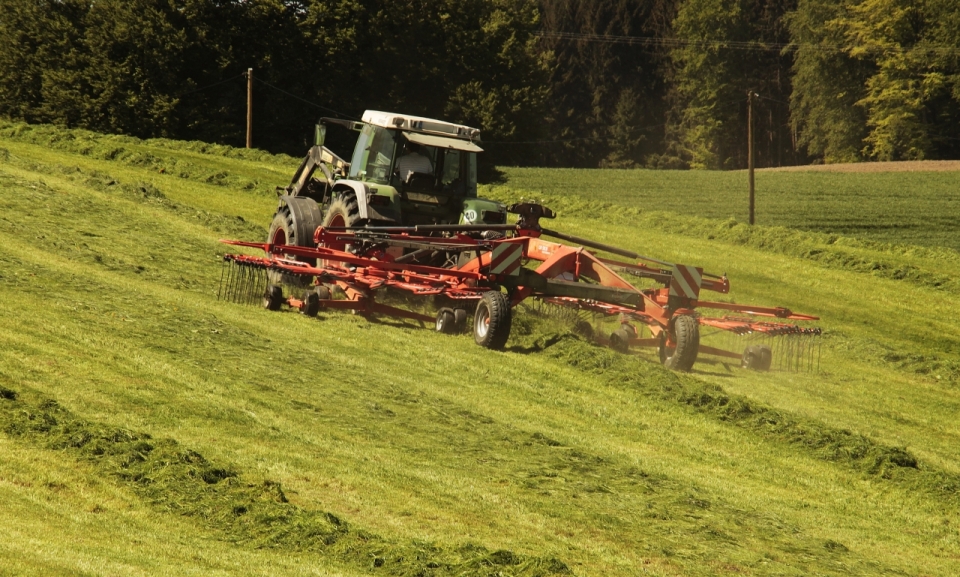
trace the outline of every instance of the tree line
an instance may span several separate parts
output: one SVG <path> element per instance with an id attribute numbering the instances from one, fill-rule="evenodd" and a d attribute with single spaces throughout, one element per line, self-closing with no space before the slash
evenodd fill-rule
<path id="1" fill-rule="evenodd" d="M 453 120 L 482 128 L 489 163 L 587 167 L 740 168 L 746 166 L 747 107 L 752 106 L 758 166 L 874 160 L 960 158 L 960 4 L 949 0 L 0 0 L 0 115 L 30 122 L 47 122 L 111 133 L 244 144 L 247 68 L 254 68 L 254 143 L 258 148 L 301 155 L 312 136 L 312 125 L 319 116 L 358 117 L 364 109 L 390 110 Z"/>

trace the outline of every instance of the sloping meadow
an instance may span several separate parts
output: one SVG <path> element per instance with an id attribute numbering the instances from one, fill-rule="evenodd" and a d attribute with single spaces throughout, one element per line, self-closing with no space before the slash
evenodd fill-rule
<path id="1" fill-rule="evenodd" d="M 641 213 L 610 217 L 608 208 L 571 195 L 549 199 L 563 213 L 554 228 L 729 274 L 735 291 L 726 298 L 822 314 L 826 335 L 819 373 L 749 373 L 731 365 L 700 363 L 691 375 L 665 372 L 650 353 L 619 355 L 577 336 L 562 322 L 525 308 L 505 353 L 477 348 L 469 335 L 448 337 L 410 323 L 324 312 L 316 319 L 217 301 L 222 236 L 259 240 L 274 208 L 271 187 L 285 184 L 296 161 L 186 143 L 123 141 L 120 154 L 101 153 L 109 137 L 19 126 L 0 131 L 0 438 L 0 526 L 10 528 L 0 544 L 0 565 L 15 574 L 175 574 L 600 575 L 648 573 L 664 575 L 955 574 L 960 553 L 956 414 L 957 298 L 952 272 L 937 280 L 921 265 L 937 255 L 803 233 Z M 917 266 L 917 274 L 897 275 L 806 253 L 822 245 L 882 256 L 891 268 Z M 506 200 L 523 191 L 487 191 Z"/>

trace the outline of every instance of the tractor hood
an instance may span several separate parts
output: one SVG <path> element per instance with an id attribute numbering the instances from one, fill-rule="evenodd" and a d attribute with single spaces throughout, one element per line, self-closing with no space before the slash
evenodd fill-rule
<path id="1" fill-rule="evenodd" d="M 481 152 L 484 150 L 475 144 L 466 140 L 436 136 L 413 132 L 403 131 L 404 137 L 410 141 L 422 145 L 445 149 L 452 149 L 469 152 Z"/>

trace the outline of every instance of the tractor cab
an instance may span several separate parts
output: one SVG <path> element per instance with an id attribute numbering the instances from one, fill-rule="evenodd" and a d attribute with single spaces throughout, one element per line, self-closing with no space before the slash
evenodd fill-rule
<path id="1" fill-rule="evenodd" d="M 435 120 L 371 111 L 366 111 L 350 164 L 349 177 L 360 181 L 388 185 L 402 192 L 414 192 L 420 201 L 431 202 L 428 196 L 441 197 L 477 197 L 477 154 L 483 150 L 471 140 L 479 133 L 476 129 Z"/>
<path id="2" fill-rule="evenodd" d="M 367 110 L 359 121 L 322 117 L 317 125 L 315 141 L 288 186 L 278 189 L 279 203 L 269 234 L 269 243 L 310 246 L 317 227 L 405 226 L 427 224 L 506 224 L 506 206 L 498 202 L 477 197 L 477 154 L 481 152 L 478 129 L 430 118 Z M 324 145 L 328 126 L 340 126 L 359 133 L 349 163 Z"/>

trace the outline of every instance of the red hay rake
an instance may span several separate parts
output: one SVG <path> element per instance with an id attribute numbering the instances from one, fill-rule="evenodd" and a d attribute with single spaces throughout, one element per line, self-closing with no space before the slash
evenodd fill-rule
<path id="1" fill-rule="evenodd" d="M 806 328 L 785 321 L 810 321 L 819 319 L 780 307 L 761 307 L 701 300 L 701 290 L 727 294 L 730 287 L 727 277 L 705 273 L 701 268 L 656 260 L 626 250 L 542 228 L 539 220 L 556 216 L 542 205 L 528 203 L 511 206 L 509 211 L 521 215 L 517 225 L 424 225 L 400 227 L 317 228 L 312 247 L 229 241 L 223 243 L 261 249 L 266 256 L 225 254 L 219 298 L 236 302 L 261 302 L 266 309 L 277 310 L 285 304 L 313 317 L 322 309 L 344 310 L 433 322 L 440 333 L 464 332 L 468 319 L 477 344 L 492 349 L 504 349 L 510 333 L 513 309 L 531 296 L 546 304 L 568 310 L 582 320 L 586 314 L 600 326 L 605 319 L 619 325 L 608 335 L 589 327 L 596 339 L 624 353 L 636 347 L 656 347 L 662 364 L 677 370 L 690 370 L 701 354 L 737 360 L 742 366 L 755 369 L 813 370 L 819 365 L 819 328 Z M 432 297 L 436 317 L 377 300 L 382 288 L 414 297 Z M 750 342 L 742 352 L 700 343 L 703 329 Z M 284 296 L 281 284 L 270 279 L 298 279 L 307 289 L 298 296 Z M 626 262 L 594 256 L 589 248 L 644 262 Z M 650 280 L 657 287 L 640 289 L 619 274 Z M 696 309 L 714 309 L 738 316 L 706 317 Z M 543 239 L 551 237 L 581 245 L 574 247 Z M 788 341 L 786 346 L 772 347 L 774 337 Z"/>

